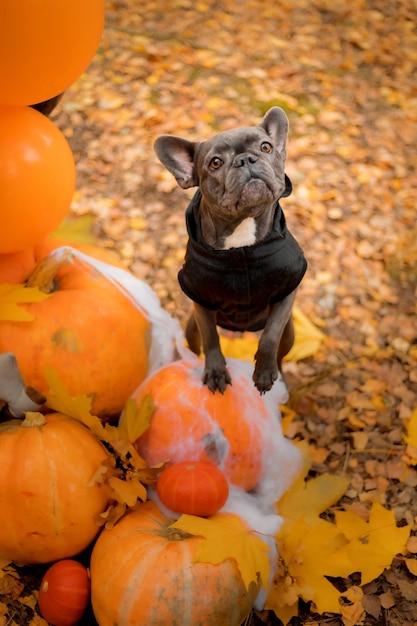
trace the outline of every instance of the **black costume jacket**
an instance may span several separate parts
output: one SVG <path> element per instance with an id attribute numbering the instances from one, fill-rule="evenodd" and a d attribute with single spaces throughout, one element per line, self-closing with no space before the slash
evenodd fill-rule
<path id="1" fill-rule="evenodd" d="M 307 264 L 302 250 L 287 228 L 284 214 L 278 202 L 276 208 L 272 230 L 263 240 L 253 245 L 223 250 L 214 249 L 205 242 L 202 236 L 199 212 L 201 193 L 198 189 L 186 211 L 186 224 L 189 237 L 184 264 L 178 275 L 180 286 L 187 296 L 197 303 L 211 310 L 217 310 L 216 322 L 219 326 L 234 331 L 255 331 L 263 328 L 267 319 L 269 306 L 283 299 L 296 289 L 303 277 L 307 268 Z"/>

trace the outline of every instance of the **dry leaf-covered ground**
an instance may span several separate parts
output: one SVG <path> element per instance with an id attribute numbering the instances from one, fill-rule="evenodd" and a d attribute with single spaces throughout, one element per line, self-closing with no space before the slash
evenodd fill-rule
<path id="1" fill-rule="evenodd" d="M 107 2 L 106 26 L 98 52 L 88 71 L 67 91 L 52 117 L 68 138 L 77 162 L 78 181 L 72 216 L 93 216 L 93 230 L 100 244 L 116 251 L 134 273 L 153 287 L 167 310 L 183 322 L 191 306 L 178 287 L 176 275 L 183 258 L 186 237 L 183 213 L 189 197 L 159 165 L 151 147 L 158 134 L 171 133 L 198 140 L 215 131 L 258 122 L 270 105 L 282 105 L 290 119 L 287 172 L 292 179 L 295 191 L 283 204 L 289 226 L 305 250 L 310 267 L 298 294 L 298 306 L 329 338 L 318 354 L 307 361 L 286 364 L 291 391 L 290 407 L 297 413 L 287 435 L 309 441 L 314 459 L 313 476 L 326 471 L 346 474 L 351 481 L 342 505 L 364 514 L 373 499 L 394 510 L 398 524 L 408 523 L 415 533 L 417 521 L 417 471 L 403 464 L 405 427 L 417 403 L 417 331 L 416 308 L 417 262 L 415 214 L 417 119 L 416 63 L 417 59 L 416 0 L 281 0 L 277 2 L 254 0 L 149 1 L 117 0 Z M 366 625 L 412 626 L 417 623 L 417 581 L 399 558 L 387 572 L 365 587 Z M 340 616 L 317 616 L 304 604 L 293 624 L 342 624 Z M 28 624 L 33 614 L 31 607 L 20 608 L 7 624 Z M 279 624 L 273 617 L 264 614 L 252 617 L 253 623 Z"/>

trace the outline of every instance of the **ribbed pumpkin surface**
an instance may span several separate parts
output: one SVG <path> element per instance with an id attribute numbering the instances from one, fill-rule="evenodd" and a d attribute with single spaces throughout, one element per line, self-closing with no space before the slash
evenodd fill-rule
<path id="1" fill-rule="evenodd" d="M 99 526 L 96 517 L 106 509 L 109 496 L 108 488 L 95 482 L 93 477 L 108 455 L 103 445 L 79 422 L 58 413 L 42 416 L 38 413 L 29 413 L 25 422 L 14 420 L 0 424 L 0 509 L 1 513 L 0 556 L 19 562 L 30 563 L 45 563 L 76 555 L 87 547 L 99 532 Z M 45 424 L 36 425 L 38 416 L 45 419 Z M 26 422 L 35 417 L 33 426 Z"/>
<path id="2" fill-rule="evenodd" d="M 100 626 L 239 626 L 251 610 L 256 592 L 254 584 L 251 594 L 247 593 L 235 561 L 231 559 L 217 565 L 206 563 L 193 563 L 193 557 L 201 538 L 190 536 L 168 526 L 175 521 L 164 517 L 154 502 L 146 502 L 137 510 L 128 514 L 110 530 L 103 530 L 93 549 L 90 567 L 93 611 Z"/>

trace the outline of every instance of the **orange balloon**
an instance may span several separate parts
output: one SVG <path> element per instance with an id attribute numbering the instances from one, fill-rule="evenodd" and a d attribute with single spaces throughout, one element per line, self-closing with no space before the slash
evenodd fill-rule
<path id="1" fill-rule="evenodd" d="M 100 40 L 104 23 L 104 0 L 6 0 L 1 0 L 0 5 L 0 104 L 13 105 L 27 105 L 39 103 L 59 94 L 69 87 L 85 70 L 94 56 Z"/>
<path id="2" fill-rule="evenodd" d="M 76 176 L 75 165 L 71 149 L 63 134 L 49 119 L 37 111 L 28 107 L 0 107 L 0 253 L 17 252 L 35 244 L 38 240 L 53 232 L 67 213 L 74 193 Z"/>

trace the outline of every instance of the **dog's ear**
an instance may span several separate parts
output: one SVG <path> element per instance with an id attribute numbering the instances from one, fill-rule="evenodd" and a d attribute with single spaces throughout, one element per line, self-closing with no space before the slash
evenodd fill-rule
<path id="1" fill-rule="evenodd" d="M 263 128 L 272 139 L 275 147 L 282 155 L 285 159 L 286 153 L 285 149 L 289 126 L 288 119 L 283 109 L 279 107 L 275 106 L 268 110 L 259 126 Z"/>
<path id="2" fill-rule="evenodd" d="M 166 135 L 162 135 L 156 140 L 154 146 L 155 153 L 161 162 L 174 176 L 180 186 L 184 189 L 199 185 L 194 162 L 195 151 L 198 144 L 181 138 L 176 136 Z"/>

